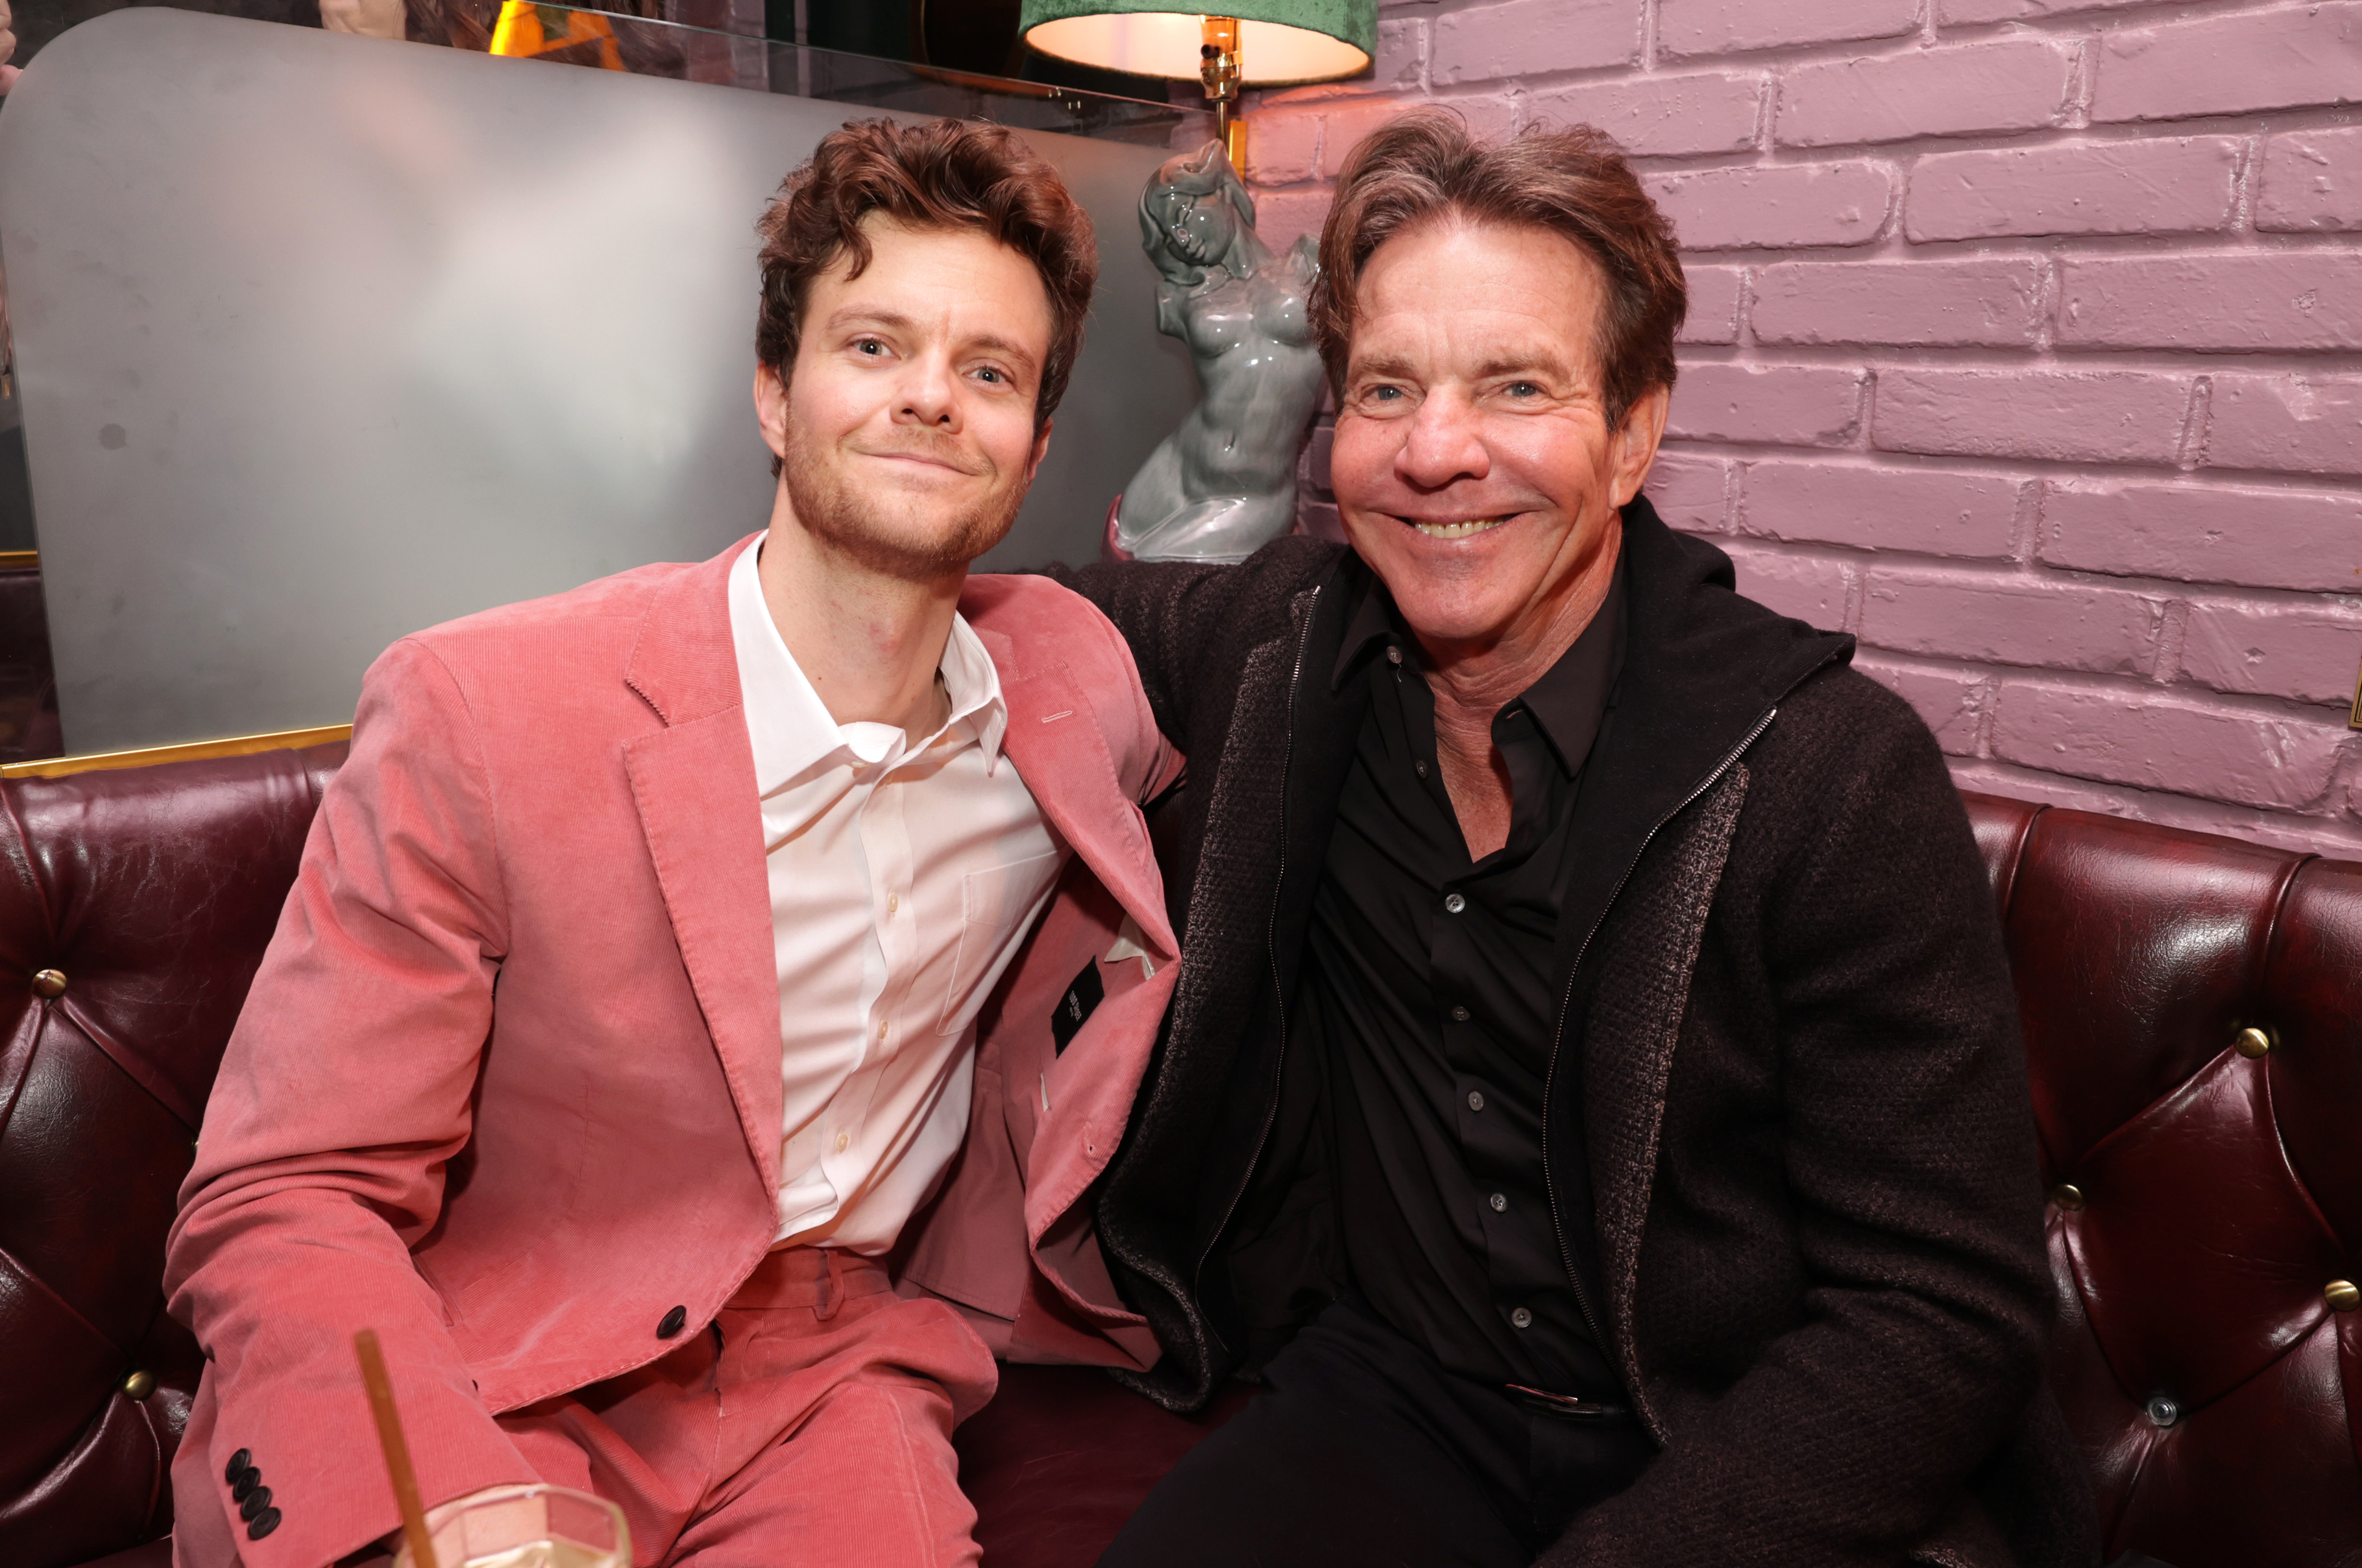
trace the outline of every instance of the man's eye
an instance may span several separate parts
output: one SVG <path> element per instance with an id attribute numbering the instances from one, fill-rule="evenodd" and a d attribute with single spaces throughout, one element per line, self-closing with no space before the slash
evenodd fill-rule
<path id="1" fill-rule="evenodd" d="M 1392 386 L 1380 386 L 1370 390 L 1365 395 L 1373 402 L 1398 401 L 1402 396 L 1402 389 Z"/>
<path id="2" fill-rule="evenodd" d="M 883 354 L 886 350 L 881 341 L 872 338 L 865 338 L 856 341 L 855 346 L 857 352 L 873 357 Z"/>
<path id="3" fill-rule="evenodd" d="M 1006 377 L 999 370 L 989 367 L 978 369 L 977 373 L 979 378 L 994 384 L 999 384 L 1006 381 Z"/>
<path id="4" fill-rule="evenodd" d="M 1541 389 L 1534 383 L 1523 381 L 1510 383 L 1506 390 L 1513 398 L 1529 398 L 1541 395 Z"/>

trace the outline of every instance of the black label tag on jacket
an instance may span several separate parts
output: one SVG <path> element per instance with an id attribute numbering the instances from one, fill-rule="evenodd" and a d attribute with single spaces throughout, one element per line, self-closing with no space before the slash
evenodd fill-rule
<path id="1" fill-rule="evenodd" d="M 1056 1055 L 1061 1055 L 1104 998 L 1105 988 L 1097 960 L 1086 964 L 1070 984 L 1054 1009 L 1051 1023 Z"/>

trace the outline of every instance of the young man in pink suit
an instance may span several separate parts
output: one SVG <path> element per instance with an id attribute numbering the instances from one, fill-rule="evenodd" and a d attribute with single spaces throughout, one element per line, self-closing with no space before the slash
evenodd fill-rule
<path id="1" fill-rule="evenodd" d="M 765 216 L 756 405 L 781 480 L 767 531 L 699 566 L 656 566 L 417 634 L 391 648 L 365 680 L 350 758 L 322 804 L 295 887 L 222 1066 L 169 1251 L 167 1294 L 210 1358 L 175 1469 L 177 1563 L 315 1568 L 386 1551 L 397 1520 L 349 1345 L 364 1325 L 382 1337 L 427 1504 L 538 1479 L 596 1492 L 623 1507 L 640 1564 L 938 1564 L 977 1561 L 949 1434 L 995 1387 L 994 1354 L 1146 1368 L 1156 1342 L 1114 1292 L 1080 1199 L 1117 1147 L 1175 973 L 1175 944 L 1139 806 L 1174 770 L 1121 639 L 1085 602 L 1041 579 L 967 578 L 967 564 L 1005 535 L 1044 451 L 1096 274 L 1090 226 L 1050 170 L 997 127 L 877 123 L 832 135 Z"/>

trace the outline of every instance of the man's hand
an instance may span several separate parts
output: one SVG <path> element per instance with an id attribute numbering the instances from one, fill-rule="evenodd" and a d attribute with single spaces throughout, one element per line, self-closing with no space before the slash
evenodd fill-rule
<path id="1" fill-rule="evenodd" d="M 406 11 L 404 0 L 320 0 L 320 17 L 325 30 L 398 40 L 406 37 Z M 4 7 L 6 0 L 0 0 L 0 7 Z"/>
<path id="2" fill-rule="evenodd" d="M 0 0 L 0 94 L 5 94 L 12 89 L 21 72 L 20 68 L 7 63 L 13 55 L 17 41 L 12 28 L 12 15 L 8 0 Z"/>

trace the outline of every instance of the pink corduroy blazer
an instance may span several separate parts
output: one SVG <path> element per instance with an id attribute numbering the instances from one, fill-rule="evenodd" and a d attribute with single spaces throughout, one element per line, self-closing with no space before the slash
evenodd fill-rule
<path id="1" fill-rule="evenodd" d="M 759 810 L 725 602 L 732 549 L 707 563 L 650 567 L 403 639 L 366 676 L 349 759 L 322 801 L 290 900 L 225 1056 L 169 1246 L 165 1290 L 210 1358 L 176 1474 L 184 1561 L 209 1561 L 208 1539 L 256 1563 L 318 1567 L 396 1526 L 348 1340 L 363 1325 L 381 1335 L 427 1498 L 532 1475 L 492 1417 L 647 1364 L 683 1342 L 658 1330 L 677 1306 L 693 1331 L 714 1316 L 772 1244 L 782 1112 L 776 965 Z M 914 1219 L 896 1258 L 901 1288 L 949 1299 L 1003 1356 L 1147 1367 L 1158 1347 L 1113 1289 L 1081 1198 L 1118 1148 L 1175 972 L 1175 945 L 1139 803 L 1175 773 L 1121 637 L 1086 601 L 1040 578 L 974 577 L 960 605 L 995 661 L 1010 712 L 1005 752 L 1075 854 L 1047 911 L 982 1013 L 969 1138 L 935 1199 Z M 224 1473 L 238 1450 L 262 1469 L 282 1521 L 260 1542 L 210 1510 L 230 1504 Z M 1107 995 L 1063 1053 L 1054 1048 L 1051 1014 L 1084 966 L 1098 962 Z M 1128 915 L 1150 956 L 1106 961 Z"/>

